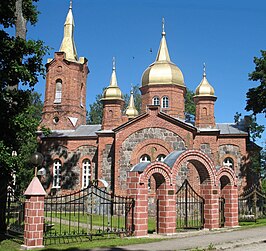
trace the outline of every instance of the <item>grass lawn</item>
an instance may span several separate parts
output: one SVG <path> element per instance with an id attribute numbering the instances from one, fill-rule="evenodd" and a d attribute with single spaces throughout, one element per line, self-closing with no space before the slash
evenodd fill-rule
<path id="1" fill-rule="evenodd" d="M 112 247 L 130 245 L 134 244 L 149 243 L 159 241 L 163 240 L 162 239 L 158 239 L 138 238 L 118 238 L 114 239 L 108 239 L 100 240 L 102 239 L 97 240 L 84 242 L 66 243 L 55 244 L 46 246 L 44 249 L 33 249 L 36 250 L 47 250 L 45 251 L 51 250 L 49 251 L 56 250 L 62 250 L 73 251 L 86 250 L 99 247 Z M 0 237 L 0 251 L 16 251 L 21 250 L 19 245 L 23 244 L 10 239 L 5 239 Z"/>
<path id="2" fill-rule="evenodd" d="M 250 227 L 265 226 L 266 224 L 266 218 L 262 218 L 264 219 L 257 219 L 256 222 L 252 221 L 240 221 L 239 224 L 240 226 L 245 227 Z"/>

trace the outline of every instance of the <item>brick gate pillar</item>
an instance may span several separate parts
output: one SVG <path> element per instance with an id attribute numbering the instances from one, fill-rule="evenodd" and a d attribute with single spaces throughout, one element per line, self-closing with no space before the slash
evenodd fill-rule
<path id="1" fill-rule="evenodd" d="M 139 182 L 139 178 L 140 174 L 137 172 L 130 172 L 129 171 L 127 180 L 128 188 L 128 195 L 129 197 L 134 199 L 135 201 L 135 206 L 133 210 L 133 215 L 134 235 L 137 236 L 147 236 L 148 232 L 148 189 L 145 184 L 140 184 Z"/>
<path id="2" fill-rule="evenodd" d="M 38 178 L 34 177 L 24 194 L 26 196 L 25 207 L 24 233 L 24 245 L 21 246 L 22 249 L 27 250 L 35 248 L 40 248 L 44 247 L 43 242 L 44 220 L 44 198 L 46 194 Z"/>
<path id="3" fill-rule="evenodd" d="M 222 196 L 225 200 L 224 212 L 225 220 L 225 227 L 229 227 L 238 226 L 238 193 L 237 186 L 232 185 L 228 184 L 222 190 Z"/>
<path id="4" fill-rule="evenodd" d="M 174 234 L 176 231 L 176 204 L 175 191 L 173 187 L 169 189 L 165 182 L 164 184 L 163 182 L 157 190 L 157 197 L 159 201 L 159 205 L 157 209 L 159 213 L 158 217 L 157 218 L 158 224 L 158 228 L 157 230 L 159 234 Z"/>
<path id="5" fill-rule="evenodd" d="M 205 220 L 204 224 L 204 228 L 212 229 L 219 228 L 219 197 L 218 190 L 215 188 L 210 184 L 202 184 L 201 187 L 201 195 L 204 199 L 204 220 Z"/>

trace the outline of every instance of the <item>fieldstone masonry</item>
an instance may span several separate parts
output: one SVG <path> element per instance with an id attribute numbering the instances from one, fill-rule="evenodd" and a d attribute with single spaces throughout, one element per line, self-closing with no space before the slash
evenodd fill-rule
<path id="1" fill-rule="evenodd" d="M 146 128 L 138 131 L 132 134 L 123 142 L 121 150 L 120 166 L 119 171 L 119 182 L 122 189 L 126 189 L 127 187 L 126 181 L 127 179 L 127 171 L 129 171 L 131 167 L 130 163 L 132 154 L 132 152 L 136 147 L 137 145 L 146 140 L 151 139 L 159 139 L 170 144 L 173 150 L 184 150 L 185 148 L 185 144 L 183 140 L 176 134 L 175 133 L 163 128 L 158 128 L 154 127 L 156 128 Z M 158 156 L 155 156 L 154 161 L 155 159 Z"/>

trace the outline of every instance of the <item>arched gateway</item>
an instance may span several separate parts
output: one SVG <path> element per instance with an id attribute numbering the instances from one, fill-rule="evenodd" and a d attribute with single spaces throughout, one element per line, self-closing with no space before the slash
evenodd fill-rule
<path id="1" fill-rule="evenodd" d="M 227 167 L 216 168 L 210 158 L 201 151 L 195 150 L 187 150 L 183 151 L 175 151 L 171 153 L 161 162 L 145 163 L 145 162 L 135 165 L 128 174 L 128 195 L 135 199 L 134 218 L 135 236 L 143 236 L 147 235 L 148 225 L 148 211 L 149 181 L 152 176 L 155 183 L 155 190 L 157 205 L 157 232 L 163 234 L 172 234 L 176 232 L 177 209 L 178 205 L 176 192 L 179 190 L 180 186 L 177 181 L 180 180 L 180 170 L 187 166 L 191 166 L 197 173 L 198 183 L 197 192 L 204 202 L 202 210 L 203 216 L 203 227 L 210 229 L 218 228 L 222 225 L 227 226 L 238 226 L 238 220 L 237 185 L 237 180 L 234 173 Z M 221 208 L 221 197 L 224 201 L 223 210 Z M 221 224 L 221 217 L 224 221 L 224 224 Z"/>

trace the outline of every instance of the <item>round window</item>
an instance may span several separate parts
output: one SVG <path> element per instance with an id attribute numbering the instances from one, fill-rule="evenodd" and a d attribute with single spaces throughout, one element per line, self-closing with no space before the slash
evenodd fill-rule
<path id="1" fill-rule="evenodd" d="M 59 121 L 59 118 L 57 116 L 53 118 L 53 121 L 56 125 Z"/>

